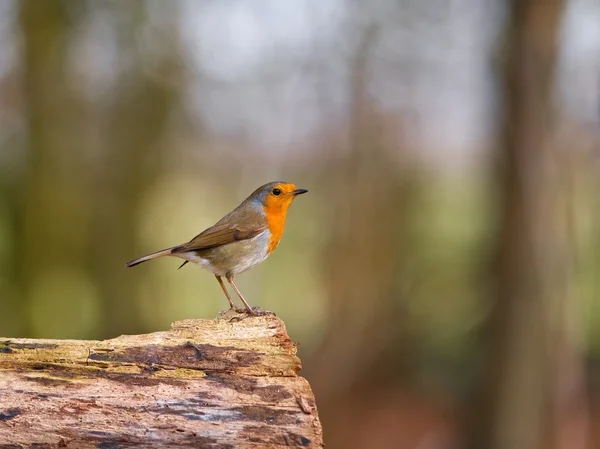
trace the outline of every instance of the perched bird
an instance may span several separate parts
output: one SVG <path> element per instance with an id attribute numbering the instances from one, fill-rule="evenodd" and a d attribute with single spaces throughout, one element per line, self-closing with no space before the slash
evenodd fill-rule
<path id="1" fill-rule="evenodd" d="M 251 307 L 235 284 L 234 277 L 262 262 L 276 249 L 283 235 L 287 211 L 296 196 L 306 193 L 306 189 L 299 189 L 293 184 L 285 182 L 271 182 L 260 187 L 256 190 L 236 208 L 216 223 L 186 243 L 152 253 L 128 262 L 126 266 L 131 267 L 149 260 L 165 256 L 173 256 L 184 260 L 179 269 L 190 261 L 213 272 L 227 298 L 231 310 L 238 312 L 245 311 L 235 306 L 222 280 L 223 275 L 242 301 L 248 314 L 257 315 L 262 313 Z"/>

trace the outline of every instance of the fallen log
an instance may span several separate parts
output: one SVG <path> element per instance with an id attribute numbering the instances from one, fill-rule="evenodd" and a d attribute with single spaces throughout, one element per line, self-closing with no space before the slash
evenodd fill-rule
<path id="1" fill-rule="evenodd" d="M 174 323 L 169 331 L 142 335 L 127 335 L 104 341 L 0 339 L 0 447 L 35 447 L 100 448 L 151 447 L 240 448 L 323 447 L 322 431 L 309 382 L 297 375 L 302 365 L 296 354 L 296 345 L 288 336 L 283 322 L 274 316 L 248 318 L 238 322 L 226 320 L 188 320 Z"/>

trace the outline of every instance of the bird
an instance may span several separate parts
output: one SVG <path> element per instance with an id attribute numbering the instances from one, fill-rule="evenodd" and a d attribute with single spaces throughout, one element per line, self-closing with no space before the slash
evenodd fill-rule
<path id="1" fill-rule="evenodd" d="M 185 261 L 178 267 L 181 268 L 190 261 L 212 272 L 229 302 L 230 310 L 251 315 L 261 315 L 268 312 L 251 307 L 235 283 L 235 276 L 252 268 L 266 259 L 277 247 L 283 235 L 288 209 L 297 196 L 307 193 L 306 189 L 297 188 L 294 184 L 282 181 L 276 181 L 265 184 L 258 188 L 237 207 L 212 226 L 206 229 L 188 242 L 148 254 L 130 261 L 126 265 L 132 267 L 147 261 L 167 256 L 177 257 Z M 235 305 L 223 281 L 224 276 L 246 308 L 239 308 Z"/>

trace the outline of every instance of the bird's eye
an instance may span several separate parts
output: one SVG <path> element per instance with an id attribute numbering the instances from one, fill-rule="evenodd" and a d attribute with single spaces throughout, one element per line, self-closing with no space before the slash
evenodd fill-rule
<path id="1" fill-rule="evenodd" d="M 272 190 L 272 193 L 277 196 L 281 194 L 281 190 L 277 188 L 276 188 Z"/>

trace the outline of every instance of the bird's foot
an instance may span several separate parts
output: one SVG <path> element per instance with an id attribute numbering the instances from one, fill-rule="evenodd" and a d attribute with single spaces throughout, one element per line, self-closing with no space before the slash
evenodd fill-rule
<path id="1" fill-rule="evenodd" d="M 276 316 L 274 312 L 266 310 L 264 310 L 259 307 L 251 307 L 253 308 L 243 310 L 243 313 L 230 319 L 230 322 L 238 322 L 246 318 L 254 316 L 265 316 L 269 315 Z"/>
<path id="2" fill-rule="evenodd" d="M 234 313 L 240 314 L 244 314 L 247 312 L 246 309 L 233 306 L 228 309 L 218 312 L 216 316 L 217 319 L 222 317 L 222 316 Z"/>
<path id="3" fill-rule="evenodd" d="M 276 316 L 274 312 L 266 310 L 264 310 L 257 306 L 245 310 L 245 313 L 251 316 L 262 316 L 271 315 Z"/>

